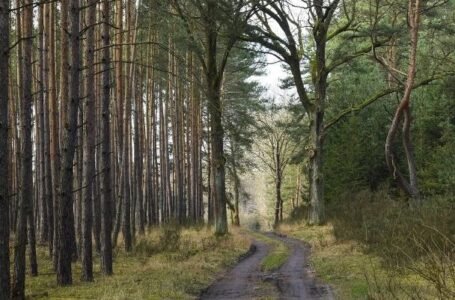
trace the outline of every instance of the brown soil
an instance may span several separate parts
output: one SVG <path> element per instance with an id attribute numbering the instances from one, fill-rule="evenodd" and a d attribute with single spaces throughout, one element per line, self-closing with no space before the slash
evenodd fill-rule
<path id="1" fill-rule="evenodd" d="M 308 263 L 308 257 L 310 252 L 309 247 L 300 241 L 271 233 L 266 233 L 267 236 L 282 241 L 290 250 L 290 254 L 288 260 L 284 263 L 280 269 L 272 273 L 265 273 L 260 270 L 261 261 L 265 258 L 270 250 L 268 245 L 259 241 L 254 241 L 249 255 L 238 263 L 234 268 L 202 292 L 200 299 L 313 299 L 318 300 L 335 299 L 329 286 L 322 283 L 317 280 Z"/>

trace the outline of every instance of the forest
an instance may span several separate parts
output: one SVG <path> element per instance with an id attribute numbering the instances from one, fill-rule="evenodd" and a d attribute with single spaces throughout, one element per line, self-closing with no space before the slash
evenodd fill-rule
<path id="1" fill-rule="evenodd" d="M 0 0 L 0 300 L 30 299 L 455 299 L 455 0 Z"/>

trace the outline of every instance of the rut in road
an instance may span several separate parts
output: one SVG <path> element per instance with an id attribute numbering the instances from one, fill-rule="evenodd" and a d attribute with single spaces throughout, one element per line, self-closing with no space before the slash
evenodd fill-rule
<path id="1" fill-rule="evenodd" d="M 290 254 L 286 262 L 275 273 L 265 273 L 260 270 L 261 261 L 266 257 L 270 250 L 270 246 L 263 242 L 255 240 L 253 243 L 254 253 L 240 262 L 228 273 L 210 286 L 201 294 L 200 299 L 261 299 L 265 298 L 288 299 L 301 299 L 330 300 L 335 298 L 329 286 L 321 283 L 316 279 L 308 264 L 309 247 L 300 241 L 273 233 L 264 233 L 268 237 L 277 240 L 285 244 L 290 250 Z M 265 287 L 268 283 L 272 283 L 273 287 Z"/>
<path id="2" fill-rule="evenodd" d="M 227 274 L 222 278 L 214 283 L 201 295 L 200 299 L 250 299 L 255 298 L 256 287 L 262 280 L 262 273 L 260 270 L 260 264 L 263 258 L 268 254 L 270 247 L 265 243 L 258 241 L 254 241 L 252 246 L 254 250 L 253 254 L 244 259 L 240 262 Z"/>

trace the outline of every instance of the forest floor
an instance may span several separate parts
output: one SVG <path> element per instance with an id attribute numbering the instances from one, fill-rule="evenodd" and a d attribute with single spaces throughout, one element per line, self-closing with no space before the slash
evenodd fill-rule
<path id="1" fill-rule="evenodd" d="M 400 273 L 391 273 L 382 267 L 380 258 L 371 253 L 365 252 L 361 244 L 351 241 L 340 241 L 335 239 L 331 225 L 321 226 L 308 226 L 296 224 L 281 226 L 277 233 L 263 233 L 247 231 L 231 228 L 229 236 L 223 237 L 215 237 L 212 231 L 204 227 L 188 229 L 163 228 L 151 230 L 144 236 L 137 239 L 133 252 L 127 253 L 120 247 L 122 240 L 115 251 L 114 276 L 103 277 L 99 271 L 99 260 L 95 254 L 95 281 L 88 283 L 80 281 L 81 274 L 80 263 L 73 263 L 73 285 L 68 287 L 57 287 L 51 260 L 45 248 L 38 247 L 40 273 L 38 277 L 27 277 L 26 295 L 28 299 L 107 299 L 111 300 L 136 299 L 302 299 L 365 299 L 372 295 L 379 299 L 391 299 L 384 296 L 382 288 L 391 284 L 391 277 L 407 290 L 422 290 L 421 280 L 412 275 L 404 275 Z M 408 299 L 405 294 L 401 295 L 398 299 Z"/>
<path id="2" fill-rule="evenodd" d="M 334 299 L 330 287 L 320 282 L 315 278 L 314 273 L 310 268 L 308 261 L 309 253 L 309 247 L 301 241 L 272 233 L 251 233 L 255 238 L 253 245 L 254 250 L 252 254 L 237 264 L 232 270 L 228 272 L 201 294 L 201 299 Z"/>
<path id="3" fill-rule="evenodd" d="M 215 237 L 210 229 L 202 228 L 182 229 L 150 230 L 146 235 L 137 239 L 133 252 L 127 254 L 123 249 L 121 239 L 115 251 L 114 264 L 114 275 L 107 277 L 100 275 L 98 254 L 94 253 L 94 282 L 81 282 L 81 270 L 79 261 L 73 264 L 73 285 L 66 287 L 59 287 L 56 283 L 56 276 L 53 270 L 52 263 L 45 247 L 38 247 L 38 260 L 40 273 L 38 277 L 27 276 L 26 285 L 26 299 L 95 299 L 118 300 L 141 299 L 196 299 L 202 290 L 215 280 L 219 273 L 236 264 L 240 256 L 248 251 L 251 241 L 249 237 L 232 228 L 229 235 L 225 237 Z"/>

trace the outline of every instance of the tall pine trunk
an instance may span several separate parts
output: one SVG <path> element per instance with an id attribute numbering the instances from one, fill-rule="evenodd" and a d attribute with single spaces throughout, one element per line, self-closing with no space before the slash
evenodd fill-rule
<path id="1" fill-rule="evenodd" d="M 32 103 L 33 99 L 32 92 L 32 35 L 33 9 L 31 4 L 31 0 L 24 0 L 23 23 L 23 37 L 27 38 L 23 43 L 23 58 L 21 62 L 22 73 L 23 75 L 22 89 L 21 110 L 22 110 L 21 119 L 22 132 L 21 137 L 22 142 L 21 171 L 21 191 L 19 201 L 16 238 L 15 243 L 14 273 L 12 295 L 13 299 L 25 299 L 25 257 L 27 238 L 27 215 L 32 214 L 33 192 L 32 147 Z"/>
<path id="2" fill-rule="evenodd" d="M 102 61 L 103 65 L 102 92 L 102 121 L 101 126 L 102 138 L 101 149 L 102 153 L 101 158 L 101 166 L 102 170 L 101 175 L 101 219 L 101 270 L 104 275 L 110 275 L 113 273 L 112 260 L 112 242 L 111 238 L 112 226 L 112 208 L 113 204 L 112 199 L 111 154 L 110 118 L 110 113 L 109 109 L 110 101 L 110 52 L 109 54 L 110 34 L 109 29 L 110 11 L 109 0 L 103 0 L 103 4 L 102 15 L 103 23 L 102 27 L 103 51 Z"/>
<path id="3" fill-rule="evenodd" d="M 0 0 L 0 32 L 3 32 L 0 36 L 0 271 L 0 299 L 8 299 L 10 296 L 10 271 L 9 248 L 10 220 L 9 215 L 9 179 L 10 174 L 9 170 L 8 119 L 8 114 L 9 110 L 8 103 L 9 99 L 8 95 L 9 75 L 8 65 L 9 47 L 9 0 Z"/>
<path id="4" fill-rule="evenodd" d="M 40 216 L 40 221 L 41 225 L 40 230 L 40 242 L 44 244 L 48 242 L 49 226 L 48 209 L 47 211 L 48 202 L 46 187 L 46 149 L 45 110 L 46 87 L 47 83 L 46 78 L 46 60 L 45 37 L 44 18 L 45 20 L 45 5 L 43 4 L 39 6 L 39 96 L 38 103 L 39 111 L 38 109 L 39 117 L 39 131 L 36 133 L 40 140 L 39 149 L 39 157 L 36 159 L 39 164 L 40 175 L 39 182 L 40 190 L 39 190 Z"/>
<path id="5" fill-rule="evenodd" d="M 55 3 L 47 3 L 47 13 L 48 13 L 46 30 L 48 39 L 48 66 L 49 70 L 48 77 L 48 105 L 49 111 L 48 115 L 49 129 L 49 154 L 50 162 L 47 168 L 49 171 L 50 169 L 49 178 L 51 186 L 50 194 L 47 196 L 51 197 L 51 202 L 48 208 L 49 218 L 52 218 L 50 229 L 51 239 L 49 246 L 49 251 L 53 256 L 54 269 L 57 269 L 57 263 L 58 233 L 57 229 L 58 221 L 58 202 L 59 190 L 60 166 L 59 128 L 58 117 L 56 74 L 55 52 L 56 48 L 55 43 Z M 62 45 L 61 50 L 68 49 Z"/>
<path id="6" fill-rule="evenodd" d="M 86 95 L 85 116 L 85 130 L 84 159 L 84 173 L 83 182 L 84 192 L 82 204 L 82 277 L 83 281 L 93 281 L 92 243 L 92 235 L 93 213 L 92 209 L 93 205 L 93 197 L 95 169 L 95 141 L 96 135 L 95 124 L 95 114 L 96 110 L 95 103 L 95 89 L 94 85 L 95 81 L 94 52 L 95 39 L 94 28 L 96 20 L 96 0 L 87 0 L 88 11 L 86 17 L 86 23 L 88 27 L 87 31 L 86 52 L 85 56 L 86 60 L 87 72 L 85 84 Z"/>
<path id="7" fill-rule="evenodd" d="M 79 0 L 73 0 L 71 3 L 71 34 L 70 38 L 71 50 L 71 58 L 70 71 L 71 83 L 69 91 L 69 99 L 65 121 L 63 136 L 63 148 L 61 188 L 62 189 L 59 208 L 59 237 L 60 241 L 58 257 L 57 279 L 58 285 L 67 285 L 72 283 L 72 277 L 71 262 L 74 251 L 73 247 L 74 243 L 74 218 L 72 213 L 73 199 L 73 162 L 77 140 L 77 125 L 79 101 L 79 95 L 80 81 L 79 77 L 80 69 L 80 9 Z M 62 1 L 62 7 L 69 4 Z"/>
<path id="8" fill-rule="evenodd" d="M 224 140 L 224 130 L 222 122 L 221 86 L 224 70 L 224 66 L 219 67 L 217 61 L 218 44 L 217 46 L 218 37 L 216 17 L 219 8 L 217 1 L 207 1 L 207 10 L 208 16 L 206 20 L 207 51 L 206 70 L 206 77 L 208 104 L 208 109 L 210 117 L 211 161 L 211 170 L 213 178 L 213 185 L 214 189 L 213 194 L 214 198 L 215 224 L 215 235 L 225 235 L 228 231 L 226 202 L 225 173 Z"/>

